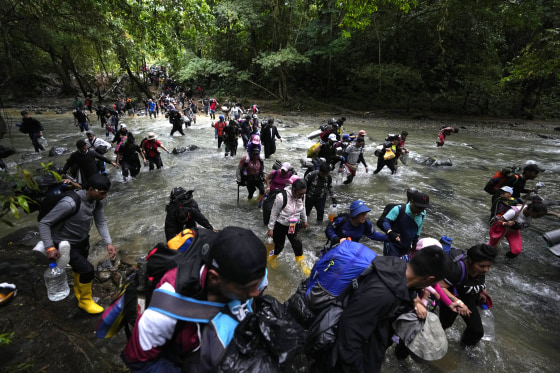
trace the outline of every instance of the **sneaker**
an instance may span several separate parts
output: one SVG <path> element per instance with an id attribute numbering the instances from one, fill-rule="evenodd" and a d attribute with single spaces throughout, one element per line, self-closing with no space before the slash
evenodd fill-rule
<path id="1" fill-rule="evenodd" d="M 70 258 L 70 245 L 68 241 L 61 241 L 59 244 L 58 248 L 60 255 L 60 257 L 57 261 L 57 266 L 60 268 L 64 268 L 68 265 Z"/>

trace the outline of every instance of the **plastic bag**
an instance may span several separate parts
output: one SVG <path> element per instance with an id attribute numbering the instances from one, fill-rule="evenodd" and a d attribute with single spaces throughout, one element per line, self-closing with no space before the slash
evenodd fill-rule
<path id="1" fill-rule="evenodd" d="M 384 156 L 384 160 L 390 160 L 394 158 L 395 158 L 395 154 L 391 149 L 387 148 L 385 153 Z"/>
<path id="2" fill-rule="evenodd" d="M 221 361 L 215 371 L 223 373 L 252 372 L 280 372 L 282 366 L 288 364 L 296 355 L 303 344 L 305 333 L 303 329 L 287 311 L 286 307 L 273 297 L 267 295 L 254 299 L 254 312 L 248 315 L 236 328 L 233 340 L 229 345 Z"/>
<path id="3" fill-rule="evenodd" d="M 305 294 L 307 291 L 307 284 L 308 280 L 306 279 L 301 282 L 301 283 L 295 293 L 286 301 L 285 305 L 286 305 L 289 313 L 294 317 L 297 322 L 305 328 L 308 329 L 311 324 L 317 315 L 309 308 L 305 300 Z"/>

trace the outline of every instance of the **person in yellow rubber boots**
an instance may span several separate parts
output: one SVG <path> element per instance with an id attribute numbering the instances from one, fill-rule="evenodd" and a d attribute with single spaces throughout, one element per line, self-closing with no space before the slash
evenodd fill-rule
<path id="1" fill-rule="evenodd" d="M 105 175 L 95 174 L 89 178 L 82 190 L 69 191 L 75 195 L 65 195 L 39 222 L 39 232 L 46 249 L 48 259 L 57 260 L 61 255 L 57 248 L 61 241 L 68 241 L 70 245 L 70 259 L 69 263 L 74 273 L 74 289 L 79 308 L 91 314 L 100 314 L 104 309 L 93 301 L 92 294 L 92 283 L 94 276 L 94 267 L 87 259 L 89 252 L 89 231 L 93 221 L 99 233 L 107 248 L 107 252 L 112 259 L 116 254 L 116 249 L 112 243 L 105 216 L 103 199 L 105 199 L 112 183 Z"/>
<path id="2" fill-rule="evenodd" d="M 277 256 L 281 253 L 284 247 L 286 237 L 288 238 L 292 246 L 297 264 L 302 270 L 307 278 L 310 274 L 310 270 L 304 261 L 303 248 L 301 240 L 297 236 L 297 232 L 302 224 L 304 229 L 308 229 L 307 217 L 305 213 L 305 206 L 304 199 L 306 194 L 307 188 L 305 180 L 297 178 L 292 184 L 291 188 L 286 188 L 284 193 L 277 193 L 272 209 L 270 219 L 268 226 L 268 236 L 273 238 L 274 244 L 274 251 L 269 253 L 269 263 L 271 268 L 275 268 Z"/>

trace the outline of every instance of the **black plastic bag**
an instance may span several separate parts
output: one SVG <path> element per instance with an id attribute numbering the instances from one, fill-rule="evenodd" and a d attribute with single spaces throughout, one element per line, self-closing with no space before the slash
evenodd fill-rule
<path id="1" fill-rule="evenodd" d="M 305 331 L 280 302 L 271 296 L 266 295 L 254 299 L 253 307 L 255 311 L 247 316 L 237 327 L 233 338 L 215 371 L 222 373 L 253 372 L 257 373 L 266 372 L 280 372 L 283 365 L 289 364 L 301 349 L 305 338 Z"/>
<path id="2" fill-rule="evenodd" d="M 316 315 L 308 306 L 305 300 L 305 294 L 307 290 L 307 285 L 308 279 L 306 279 L 301 282 L 296 291 L 285 303 L 289 312 L 296 320 L 296 321 L 306 329 L 310 327 L 316 316 Z"/>

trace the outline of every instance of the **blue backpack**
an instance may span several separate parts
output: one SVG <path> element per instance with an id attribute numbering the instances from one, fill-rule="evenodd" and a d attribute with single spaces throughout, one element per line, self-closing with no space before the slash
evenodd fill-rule
<path id="1" fill-rule="evenodd" d="M 308 280 L 305 300 L 308 307 L 317 315 L 308 329 L 304 349 L 305 353 L 312 359 L 324 359 L 326 352 L 331 350 L 337 338 L 338 323 L 346 305 L 347 298 L 352 291 L 358 288 L 359 280 L 373 271 L 372 261 L 378 255 L 362 244 L 347 240 L 334 247 L 319 259 L 315 265 Z M 330 362 L 334 367 L 334 362 Z"/>
<path id="2" fill-rule="evenodd" d="M 306 294 L 306 300 L 309 306 L 313 311 L 317 312 L 323 309 L 330 304 L 346 290 L 350 286 L 357 288 L 358 277 L 368 268 L 377 255 L 377 254 L 367 247 L 362 244 L 346 240 L 334 247 L 319 259 L 313 268 L 308 282 Z"/>

